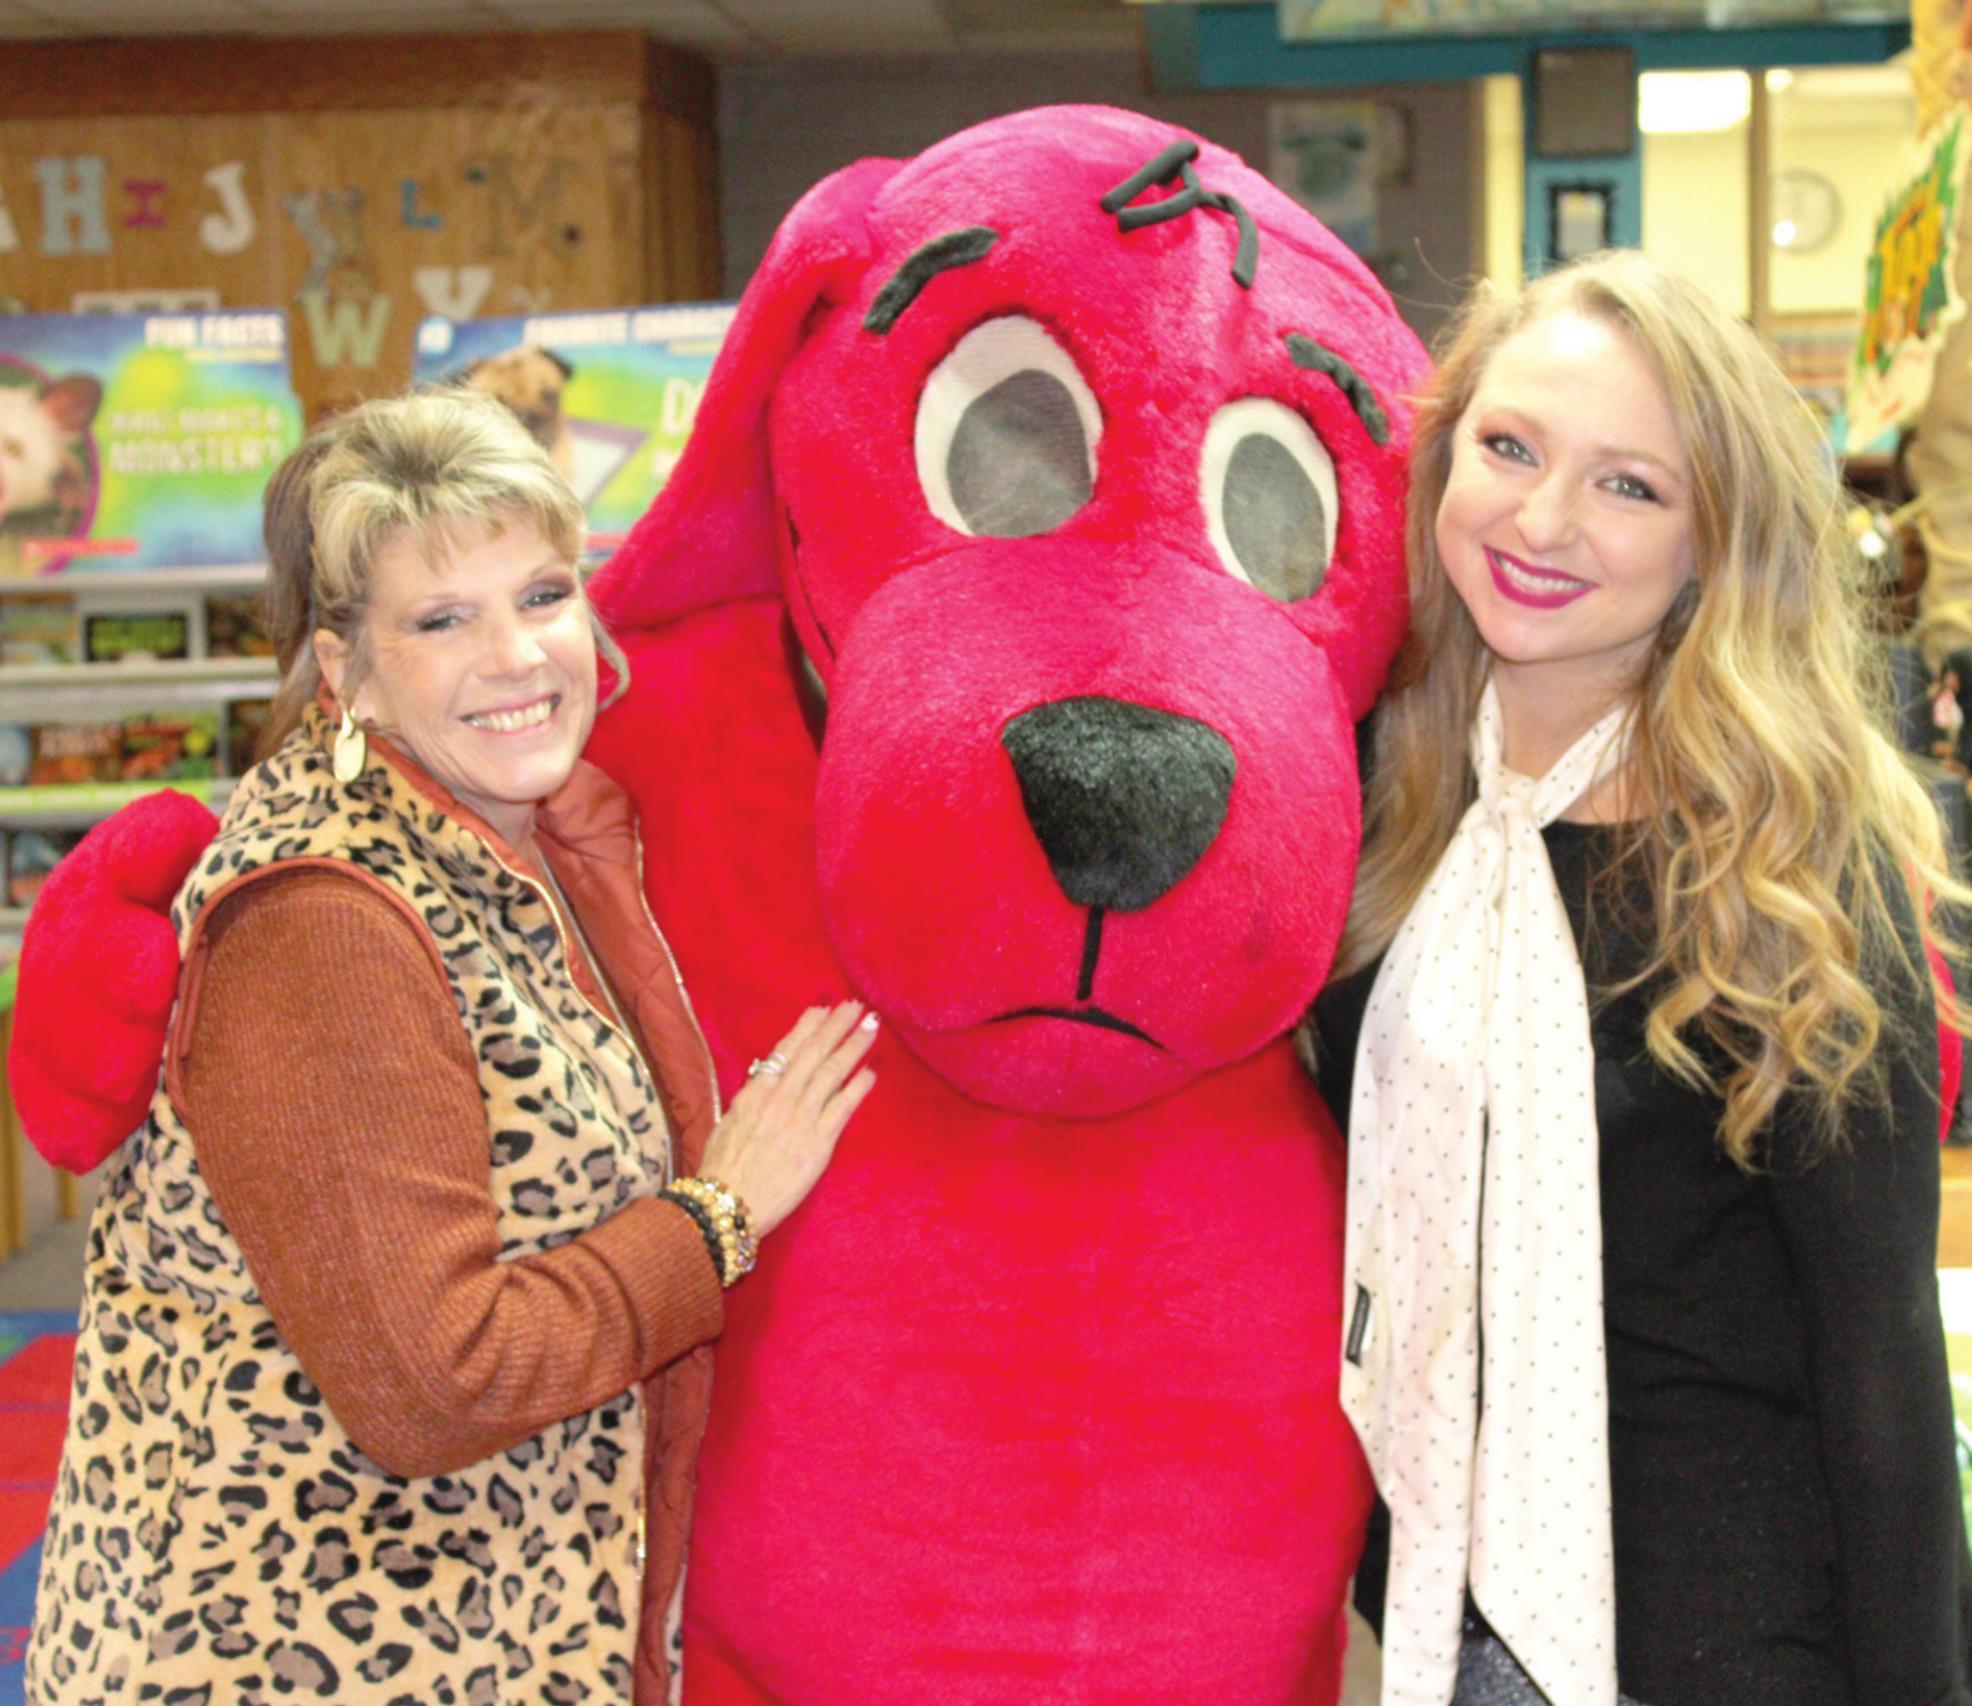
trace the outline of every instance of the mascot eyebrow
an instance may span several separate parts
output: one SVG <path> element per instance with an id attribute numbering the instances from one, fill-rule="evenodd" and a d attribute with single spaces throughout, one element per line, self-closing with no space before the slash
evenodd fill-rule
<path id="1" fill-rule="evenodd" d="M 1283 336 L 1291 358 L 1301 368 L 1323 374 L 1334 381 L 1354 410 L 1372 441 L 1380 447 L 1388 442 L 1390 430 L 1387 415 L 1370 386 L 1345 358 L 1305 334 L 1290 331 Z"/>
<path id="2" fill-rule="evenodd" d="M 930 240 L 911 253 L 878 291 L 864 317 L 863 329 L 881 336 L 889 331 L 932 277 L 943 271 L 971 264 L 984 256 L 998 239 L 998 233 L 985 226 L 956 229 Z"/>
<path id="3" fill-rule="evenodd" d="M 1233 278 L 1244 289 L 1251 289 L 1257 269 L 1259 237 L 1257 225 L 1245 206 L 1229 193 L 1205 187 L 1191 163 L 1197 157 L 1200 145 L 1190 139 L 1173 142 L 1099 199 L 1100 209 L 1116 218 L 1119 231 L 1126 233 L 1204 208 L 1233 216 L 1238 230 L 1238 244 L 1232 268 Z M 1182 178 L 1183 188 L 1171 196 L 1137 206 L 1128 205 L 1147 187 L 1169 183 Z"/>

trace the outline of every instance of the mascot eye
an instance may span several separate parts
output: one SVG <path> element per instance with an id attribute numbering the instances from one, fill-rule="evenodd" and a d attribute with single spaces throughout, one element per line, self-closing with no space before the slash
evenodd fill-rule
<path id="1" fill-rule="evenodd" d="M 919 402 L 914 445 L 919 478 L 931 511 L 945 524 L 966 535 L 1017 538 L 1047 533 L 1071 518 L 1091 497 L 1102 420 L 1094 397 L 1069 354 L 1038 323 L 1018 316 L 987 321 L 966 335 L 931 373 Z"/>
<path id="2" fill-rule="evenodd" d="M 1231 573 L 1281 602 L 1307 598 L 1321 586 L 1334 552 L 1339 517 L 1337 481 L 1332 458 L 1305 419 L 1284 404 L 1250 397 L 1223 406 L 1214 416 L 1206 432 L 1201 471 L 1202 494 L 1212 544 Z"/>

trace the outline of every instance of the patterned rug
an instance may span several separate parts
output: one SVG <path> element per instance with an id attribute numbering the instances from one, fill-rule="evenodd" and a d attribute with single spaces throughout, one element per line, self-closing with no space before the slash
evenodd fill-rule
<path id="1" fill-rule="evenodd" d="M 63 1440 L 75 1337 L 74 1312 L 0 1314 L 0 1706 L 20 1706 L 24 1699 L 22 1657 L 29 1628 L 44 1525 Z"/>

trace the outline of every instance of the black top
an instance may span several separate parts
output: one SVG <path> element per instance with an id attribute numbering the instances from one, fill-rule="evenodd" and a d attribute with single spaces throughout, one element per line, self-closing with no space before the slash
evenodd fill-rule
<path id="1" fill-rule="evenodd" d="M 1625 1694 L 1655 1706 L 1971 1706 L 1972 1592 L 1935 1272 L 1939 1190 L 1936 1028 L 1929 990 L 1900 965 L 1885 964 L 1871 979 L 1884 1012 L 1888 1097 L 1861 1097 L 1843 1120 L 1838 1146 L 1813 1159 L 1814 1125 L 1799 1103 L 1782 1102 L 1771 1127 L 1765 1170 L 1749 1176 L 1725 1158 L 1717 1137 L 1722 1102 L 1683 1088 L 1649 1057 L 1642 1032 L 1652 992 L 1602 995 L 1646 962 L 1646 942 L 1604 916 L 1585 928 L 1589 875 L 1609 858 L 1612 830 L 1557 822 L 1543 834 L 1583 960 L 1591 997 L 1602 1211 L 1619 1681 Z M 1376 967 L 1329 988 L 1315 1007 L 1321 1089 L 1339 1122 L 1346 1122 L 1358 1034 Z M 1379 1621 L 1386 1527 L 1380 1507 L 1357 1591 L 1372 1622 Z"/>

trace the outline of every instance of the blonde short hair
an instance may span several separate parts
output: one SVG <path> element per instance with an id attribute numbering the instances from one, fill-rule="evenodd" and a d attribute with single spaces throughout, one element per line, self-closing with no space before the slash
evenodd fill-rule
<path id="1" fill-rule="evenodd" d="M 265 496 L 264 531 L 269 561 L 268 612 L 283 675 L 265 743 L 283 740 L 322 689 L 311 638 L 325 628 L 349 644 L 361 669 L 361 631 L 377 556 L 390 542 L 405 537 L 442 552 L 490 527 L 525 524 L 572 563 L 578 559 L 586 537 L 582 505 L 544 452 L 508 408 L 491 397 L 457 388 L 423 390 L 365 403 L 319 428 L 275 473 Z M 618 677 L 610 701 L 627 688 L 628 666 L 591 609 L 599 652 Z"/>

